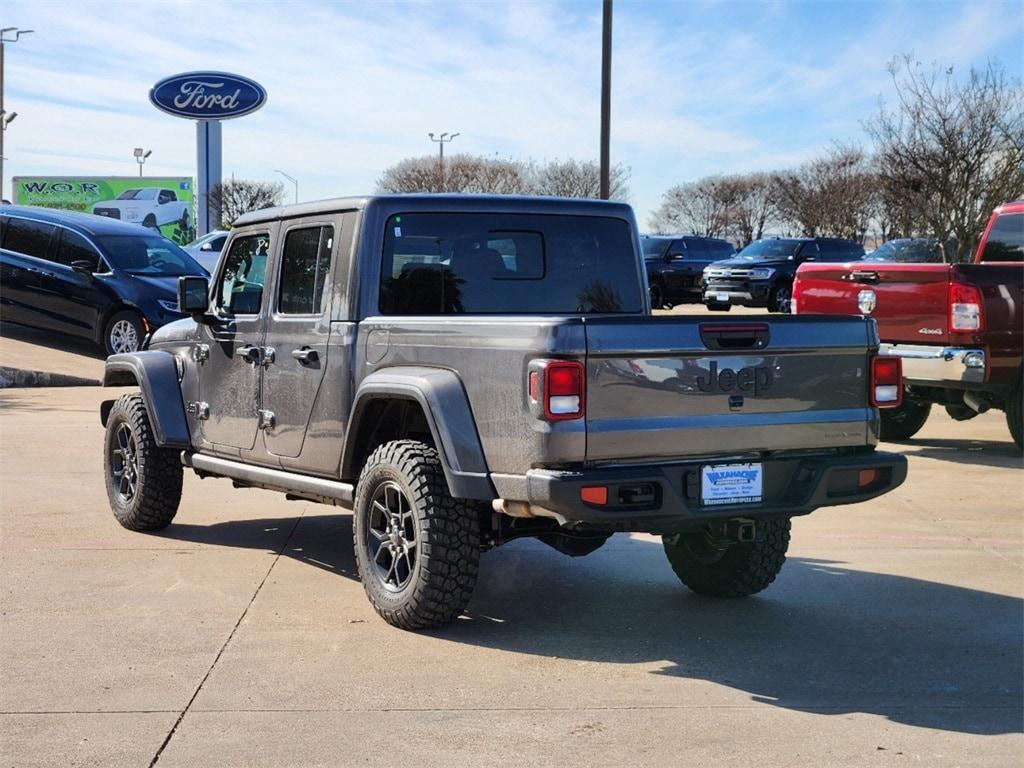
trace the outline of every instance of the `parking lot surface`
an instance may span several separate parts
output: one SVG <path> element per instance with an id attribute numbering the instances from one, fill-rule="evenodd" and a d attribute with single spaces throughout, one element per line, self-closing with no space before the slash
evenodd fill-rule
<path id="1" fill-rule="evenodd" d="M 122 531 L 108 511 L 102 480 L 98 402 L 110 394 L 96 387 L 0 392 L 2 481 L 0 765 L 151 765 L 225 765 L 502 764 L 1019 765 L 1024 749 L 1021 732 L 1022 542 L 1020 472 L 999 413 L 958 424 L 939 413 L 906 449 L 911 455 L 910 481 L 895 493 L 864 505 L 824 510 L 796 521 L 789 561 L 776 584 L 752 600 L 714 601 L 691 595 L 675 580 L 655 538 L 619 535 L 589 558 L 571 560 L 535 542 L 520 541 L 484 555 L 481 582 L 467 615 L 450 628 L 416 635 L 391 629 L 373 614 L 354 575 L 350 517 L 342 511 L 187 475 L 183 506 L 174 524 L 159 536 Z"/>
<path id="2" fill-rule="evenodd" d="M 1024 503 L 1020 457 L 1014 454 L 1001 412 L 955 423 L 938 410 L 915 441 L 886 447 L 910 454 L 909 481 L 896 492 L 866 504 L 826 509 L 795 521 L 789 559 L 777 582 L 760 596 L 734 602 L 692 595 L 675 579 L 655 537 L 618 535 L 588 558 L 570 559 L 534 541 L 517 541 L 483 556 L 480 584 L 467 614 L 449 628 L 418 634 L 395 631 L 374 615 L 356 578 L 348 512 L 187 474 L 181 510 L 172 526 L 156 536 L 124 531 L 109 512 L 103 485 L 99 404 L 112 390 L 74 387 L 0 390 L 0 766 L 69 765 L 179 766 L 518 765 L 842 765 L 1019 766 L 1024 758 L 1022 726 L 1024 607 Z M 27 351 L 62 365 L 74 349 Z"/>

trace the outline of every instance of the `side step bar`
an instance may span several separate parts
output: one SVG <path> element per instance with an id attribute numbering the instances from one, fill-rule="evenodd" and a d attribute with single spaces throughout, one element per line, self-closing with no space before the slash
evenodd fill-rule
<path id="1" fill-rule="evenodd" d="M 353 504 L 354 488 L 351 484 L 275 469 L 264 467 L 196 453 L 182 452 L 181 459 L 183 465 L 191 468 L 201 475 L 211 475 L 229 478 L 243 485 L 282 492 L 288 495 L 348 507 Z"/>

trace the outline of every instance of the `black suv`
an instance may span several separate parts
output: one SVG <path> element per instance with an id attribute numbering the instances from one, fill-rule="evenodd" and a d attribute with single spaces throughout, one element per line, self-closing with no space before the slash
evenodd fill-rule
<path id="1" fill-rule="evenodd" d="M 848 239 L 819 238 L 772 238 L 759 240 L 745 247 L 733 258 L 710 264 L 704 271 L 704 301 L 710 310 L 729 310 L 733 304 L 752 307 L 765 307 L 774 312 L 789 312 L 793 280 L 798 266 L 805 261 L 836 262 L 858 261 L 864 257 L 864 247 Z"/>
<path id="2" fill-rule="evenodd" d="M 650 236 L 644 235 L 642 241 L 645 265 L 653 308 L 657 309 L 685 299 L 700 300 L 702 295 L 702 276 L 704 268 L 710 263 L 731 257 L 736 251 L 732 244 L 722 239 L 694 236 Z"/>
<path id="3" fill-rule="evenodd" d="M 204 269 L 179 247 L 144 227 L 93 215 L 27 206 L 1 205 L 0 210 L 0 317 L 3 321 L 55 331 L 86 338 L 103 345 L 108 354 L 136 351 L 147 332 L 184 316 L 177 311 L 177 279 L 182 276 L 206 276 Z"/>

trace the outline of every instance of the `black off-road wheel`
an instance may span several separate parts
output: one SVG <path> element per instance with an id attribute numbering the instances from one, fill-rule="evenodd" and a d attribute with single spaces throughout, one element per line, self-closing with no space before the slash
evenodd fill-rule
<path id="1" fill-rule="evenodd" d="M 663 547 L 673 571 L 688 588 L 701 595 L 732 598 L 749 596 L 762 591 L 774 581 L 783 566 L 790 537 L 791 521 L 787 518 L 756 522 L 756 537 L 754 541 L 724 544 L 713 537 L 708 529 L 695 532 L 663 537 Z"/>
<path id="2" fill-rule="evenodd" d="M 1024 387 L 1022 387 L 1022 378 L 1019 377 L 1017 383 L 1008 395 L 1005 412 L 1007 424 L 1012 438 L 1018 450 L 1024 452 L 1024 401 Z"/>
<path id="3" fill-rule="evenodd" d="M 931 402 L 923 402 L 910 399 L 905 396 L 903 402 L 897 407 L 880 409 L 881 425 L 880 434 L 881 440 L 892 441 L 900 441 L 910 439 L 922 428 L 927 420 L 932 406 Z"/>
<path id="4" fill-rule="evenodd" d="M 451 623 L 468 605 L 477 580 L 480 551 L 479 519 L 475 507 L 450 495 L 437 451 L 421 442 L 401 440 L 380 445 L 367 460 L 357 486 L 354 507 L 353 536 L 358 571 L 366 593 L 375 610 L 388 624 L 411 631 Z"/>
<path id="5" fill-rule="evenodd" d="M 138 393 L 121 396 L 113 406 L 108 416 L 104 450 L 104 470 L 108 499 L 115 517 L 122 526 L 132 531 L 158 531 L 168 526 L 176 515 L 182 492 L 183 470 L 180 459 L 180 451 L 157 446 L 142 396 Z"/>

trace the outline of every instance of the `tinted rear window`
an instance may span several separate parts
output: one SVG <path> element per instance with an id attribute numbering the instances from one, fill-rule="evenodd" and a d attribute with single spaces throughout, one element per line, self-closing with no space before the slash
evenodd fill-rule
<path id="1" fill-rule="evenodd" d="M 56 227 L 52 225 L 35 221 L 12 217 L 7 219 L 2 231 L 2 247 L 7 250 L 42 259 L 47 259 L 50 239 Z"/>
<path id="2" fill-rule="evenodd" d="M 380 294 L 380 311 L 385 314 L 513 314 L 640 313 L 643 303 L 631 228 L 625 220 L 601 217 L 500 214 L 450 214 L 416 213 L 390 217 L 386 225 Z"/>
<path id="3" fill-rule="evenodd" d="M 989 232 L 980 261 L 999 262 L 1019 262 L 1024 261 L 1024 213 L 1009 213 L 1000 215 L 993 224 Z"/>

